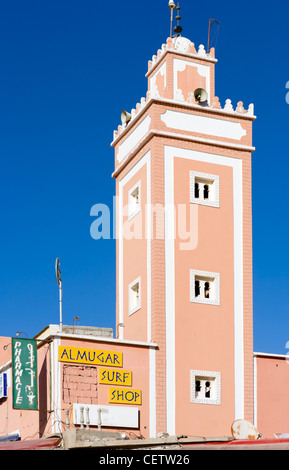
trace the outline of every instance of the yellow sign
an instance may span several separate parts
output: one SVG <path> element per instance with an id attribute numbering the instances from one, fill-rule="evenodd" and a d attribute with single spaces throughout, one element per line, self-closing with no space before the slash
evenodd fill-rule
<path id="1" fill-rule="evenodd" d="M 99 383 L 101 384 L 120 385 L 131 386 L 132 384 L 132 372 L 130 371 L 123 371 L 108 369 L 99 369 Z"/>
<path id="2" fill-rule="evenodd" d="M 109 402 L 112 403 L 130 404 L 137 405 L 141 405 L 141 390 L 136 390 L 120 388 L 118 389 L 114 388 L 110 388 L 109 391 Z"/>
<path id="3" fill-rule="evenodd" d="M 58 353 L 58 360 L 62 362 L 79 363 L 86 364 L 107 366 L 122 367 L 122 353 L 113 351 L 108 351 L 89 349 L 83 348 L 71 347 L 59 346 Z"/>

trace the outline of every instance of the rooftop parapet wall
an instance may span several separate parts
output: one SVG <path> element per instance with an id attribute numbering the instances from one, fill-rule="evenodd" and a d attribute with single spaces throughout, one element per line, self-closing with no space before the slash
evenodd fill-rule
<path id="1" fill-rule="evenodd" d="M 143 115 L 148 105 L 152 100 L 169 101 L 177 104 L 186 105 L 193 110 L 198 109 L 215 111 L 228 116 L 236 116 L 250 119 L 251 120 L 255 119 L 254 110 L 254 105 L 250 104 L 246 110 L 243 101 L 233 104 L 231 99 L 226 99 L 223 105 L 222 105 L 218 96 L 211 96 L 209 101 L 204 105 L 200 105 L 196 99 L 192 91 L 185 96 L 180 88 L 175 91 L 173 99 L 169 99 L 163 92 L 160 92 L 157 80 L 150 80 L 152 76 L 155 72 L 160 70 L 165 62 L 165 56 L 169 53 L 179 54 L 189 59 L 196 59 L 200 64 L 200 61 L 214 63 L 216 62 L 214 49 L 211 49 L 209 54 L 206 53 L 203 45 L 200 45 L 197 53 L 194 43 L 185 38 L 179 37 L 175 39 L 168 38 L 167 42 L 149 62 L 149 69 L 146 76 L 150 79 L 149 89 L 146 94 L 146 97 L 142 97 L 139 103 L 130 111 L 131 117 L 129 122 L 118 126 L 117 130 L 114 130 L 112 146 L 115 146 L 117 142 L 123 135 L 124 130 L 128 130 L 132 128 L 140 116 Z"/>
<path id="2" fill-rule="evenodd" d="M 213 99 L 211 106 L 202 107 L 193 99 L 185 101 L 181 99 L 176 104 L 185 104 L 192 105 L 192 108 L 200 108 L 200 110 L 205 110 L 203 109 L 221 111 L 226 115 L 248 117 L 246 118 L 255 119 L 256 117 L 254 114 L 254 104 L 249 105 L 248 109 L 245 109 L 243 101 L 239 101 L 236 105 L 235 109 L 232 102 L 229 98 L 226 100 L 223 108 L 219 99 L 216 95 Z M 131 119 L 129 123 L 123 125 L 119 125 L 117 131 L 116 129 L 113 134 L 113 138 L 112 147 L 115 144 L 117 139 L 122 136 L 124 130 L 128 128 L 132 128 L 135 120 L 141 112 L 151 100 L 155 100 L 166 101 L 166 100 L 160 97 L 155 90 L 154 92 L 148 92 L 146 98 L 141 98 L 141 102 L 136 105 L 136 108 L 131 110 Z"/>
<path id="3" fill-rule="evenodd" d="M 186 38 L 180 36 L 177 38 L 167 38 L 167 42 L 157 51 L 157 54 L 152 56 L 152 60 L 149 60 L 148 65 L 148 71 L 147 76 L 151 73 L 153 68 L 159 63 L 163 56 L 167 51 L 174 52 L 187 55 L 190 57 L 194 57 L 198 59 L 208 60 L 210 61 L 217 62 L 217 59 L 215 59 L 215 49 L 211 48 L 208 54 L 205 50 L 204 45 L 200 44 L 197 51 L 193 42 Z"/>

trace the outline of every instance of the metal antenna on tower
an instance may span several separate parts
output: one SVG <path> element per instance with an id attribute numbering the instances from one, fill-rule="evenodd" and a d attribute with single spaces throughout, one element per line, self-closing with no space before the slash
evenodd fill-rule
<path id="1" fill-rule="evenodd" d="M 214 24 L 217 24 L 217 33 L 218 35 L 220 25 L 218 21 L 215 19 L 211 19 L 210 17 L 209 21 L 208 36 L 207 52 L 209 55 L 210 49 L 210 41 L 211 29 Z"/>
<path id="2" fill-rule="evenodd" d="M 60 263 L 59 258 L 56 258 L 55 266 L 55 270 L 56 280 L 59 287 L 59 304 L 60 322 L 60 332 L 62 332 L 62 283 L 60 267 Z"/>

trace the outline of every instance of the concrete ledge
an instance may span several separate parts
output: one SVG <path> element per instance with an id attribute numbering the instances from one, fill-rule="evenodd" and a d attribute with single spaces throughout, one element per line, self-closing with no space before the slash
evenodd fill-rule
<path id="1" fill-rule="evenodd" d="M 197 437 L 167 436 L 148 439 L 137 439 L 133 440 L 125 438 L 123 433 L 119 432 L 99 431 L 88 429 L 77 429 L 68 430 L 63 433 L 63 446 L 65 450 L 97 448 L 101 449 L 105 448 L 138 450 L 142 449 L 171 448 L 181 448 L 185 445 L 197 443 L 201 444 L 207 442 L 227 442 L 232 440 L 232 437 L 203 438 Z"/>

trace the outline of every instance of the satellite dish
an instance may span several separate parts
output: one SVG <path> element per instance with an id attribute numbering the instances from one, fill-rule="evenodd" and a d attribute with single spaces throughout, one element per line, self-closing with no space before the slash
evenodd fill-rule
<path id="1" fill-rule="evenodd" d="M 237 420 L 232 424 L 231 428 L 232 436 L 237 440 L 257 440 L 260 436 L 259 432 L 258 431 L 255 426 L 253 426 L 250 422 L 240 419 L 241 420 Z"/>
<path id="2" fill-rule="evenodd" d="M 61 281 L 61 277 L 60 264 L 59 258 L 56 258 L 55 267 L 55 272 L 57 284 L 60 285 Z"/>
<path id="3" fill-rule="evenodd" d="M 194 94 L 195 98 L 198 102 L 203 103 L 207 101 L 208 99 L 208 94 L 205 89 L 199 88 L 195 90 Z"/>
<path id="4" fill-rule="evenodd" d="M 131 119 L 131 114 L 124 110 L 123 110 L 121 114 L 121 120 L 122 124 L 127 124 Z"/>

